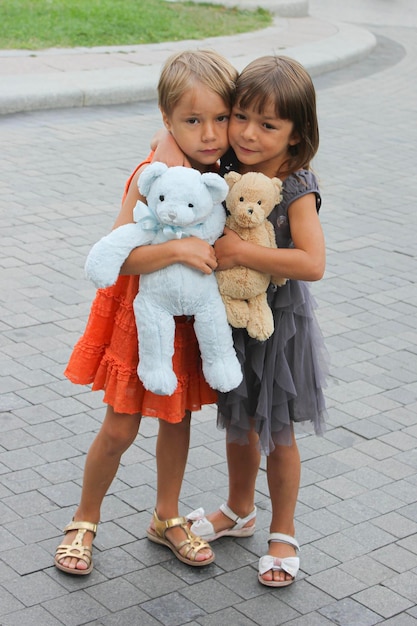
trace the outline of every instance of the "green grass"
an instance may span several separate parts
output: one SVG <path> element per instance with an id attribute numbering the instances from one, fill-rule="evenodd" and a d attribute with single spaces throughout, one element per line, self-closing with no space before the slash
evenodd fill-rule
<path id="1" fill-rule="evenodd" d="M 42 49 L 52 47 L 100 46 L 127 45 L 196 39 L 234 34 L 251 31 L 267 27 L 271 22 L 271 16 L 266 10 L 245 11 L 209 4 L 194 4 L 190 2 L 173 3 L 162 0 L 0 0 L 0 49 Z"/>

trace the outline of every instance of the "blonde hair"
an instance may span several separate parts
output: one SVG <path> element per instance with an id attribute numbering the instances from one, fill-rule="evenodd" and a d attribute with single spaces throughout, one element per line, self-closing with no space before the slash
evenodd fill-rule
<path id="1" fill-rule="evenodd" d="M 161 110 L 169 116 L 184 93 L 197 82 L 207 87 L 215 93 L 219 95 L 226 105 L 231 108 L 233 102 L 235 86 L 238 72 L 226 58 L 214 51 L 208 50 L 190 50 L 173 54 L 166 61 L 161 72 L 158 84 L 158 103 Z"/>
<path id="2" fill-rule="evenodd" d="M 300 141 L 294 146 L 289 146 L 289 155 L 284 168 L 280 173 L 290 174 L 302 168 L 309 169 L 310 162 L 318 150 L 319 142 L 319 133 L 316 106 L 316 96 L 314 87 L 311 77 L 302 65 L 293 59 L 285 56 L 264 56 L 250 63 L 240 74 L 236 85 L 235 104 L 244 110 L 252 109 L 262 114 L 266 107 L 273 103 L 275 114 L 278 118 L 291 121 L 293 125 L 293 130 L 299 137 Z"/>

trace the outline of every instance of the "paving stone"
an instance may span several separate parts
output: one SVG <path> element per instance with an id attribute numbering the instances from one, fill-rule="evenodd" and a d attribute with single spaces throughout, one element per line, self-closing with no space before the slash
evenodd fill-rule
<path id="1" fill-rule="evenodd" d="M 403 613 L 392 618 L 388 620 L 384 620 L 384 624 L 390 626 L 414 626 L 417 622 L 416 618 L 415 618 L 410 615 Z"/>
<path id="2" fill-rule="evenodd" d="M 356 557 L 366 554 L 367 550 L 364 546 L 357 542 L 352 543 L 352 539 L 348 537 L 342 532 L 340 532 L 313 542 L 315 548 L 336 559 L 340 562 L 344 562 Z"/>
<path id="3" fill-rule="evenodd" d="M 328 507 L 329 511 L 353 523 L 360 523 L 373 518 L 377 515 L 376 511 L 353 499 L 351 500 L 341 501 Z"/>
<path id="4" fill-rule="evenodd" d="M 308 577 L 307 581 L 333 597 L 339 600 L 366 588 L 366 584 L 360 581 L 356 578 L 346 573 L 342 568 L 333 567 Z"/>
<path id="5" fill-rule="evenodd" d="M 413 521 L 417 519 L 416 513 L 417 509 L 417 503 L 414 503 L 407 506 L 402 507 L 400 510 L 401 514 L 410 519 Z"/>
<path id="6" fill-rule="evenodd" d="M 387 531 L 396 537 L 401 538 L 417 533 L 417 523 L 414 522 L 395 512 L 393 512 L 386 515 L 373 519 L 373 524 Z"/>
<path id="7" fill-rule="evenodd" d="M 300 488 L 299 493 L 299 501 L 304 504 L 313 509 L 320 509 L 324 507 L 329 506 L 338 502 L 339 498 L 330 493 L 326 490 L 321 488 L 321 481 L 318 485 L 312 485 Z"/>
<path id="8" fill-rule="evenodd" d="M 177 593 L 171 593 L 155 600 L 151 600 L 143 603 L 142 608 L 160 622 L 166 626 L 181 626 L 193 619 L 196 619 L 204 614 L 203 610 L 195 604 Z"/>
<path id="9" fill-rule="evenodd" d="M 62 622 L 55 618 L 42 607 L 40 606 L 32 606 L 32 607 L 15 612 L 6 616 L 2 620 L 2 626 L 38 626 L 42 623 L 42 626 L 61 626 Z"/>
<path id="10" fill-rule="evenodd" d="M 325 554 L 310 544 L 302 545 L 302 557 L 301 566 L 302 570 L 308 574 L 314 574 L 333 567 L 339 563 L 337 560 Z"/>
<path id="11" fill-rule="evenodd" d="M 138 603 L 142 603 L 147 600 L 147 596 L 139 591 L 138 588 L 122 578 L 97 584 L 87 589 L 86 592 L 94 598 L 98 602 L 106 607 L 110 612 L 116 612 L 134 605 Z"/>
<path id="12" fill-rule="evenodd" d="M 63 596 L 44 602 L 43 607 L 62 623 L 66 626 L 79 626 L 93 620 L 99 620 L 103 617 L 108 614 L 108 610 L 104 606 L 97 602 L 84 591 L 74 591 L 71 596 L 71 602 L 68 601 L 68 596 Z"/>
<path id="13" fill-rule="evenodd" d="M 415 534 L 414 534 L 410 536 L 399 541 L 398 540 L 398 545 L 415 554 L 417 554 L 417 535 Z"/>
<path id="14" fill-rule="evenodd" d="M 233 608 L 225 608 L 227 609 L 220 610 L 208 616 L 198 618 L 195 624 L 199 624 L 202 626 L 217 626 L 220 624 L 226 624 L 229 626 L 253 626 L 254 622 L 250 619 L 245 617 L 241 612 Z"/>
<path id="15" fill-rule="evenodd" d="M 340 565 L 340 569 L 344 570 L 367 585 L 372 586 L 380 583 L 392 577 L 392 570 L 387 566 L 377 561 L 372 556 L 371 552 L 369 557 L 368 555 L 361 556 L 350 561 L 345 562 Z"/>
<path id="16" fill-rule="evenodd" d="M 181 590 L 181 594 L 190 600 L 196 603 L 207 613 L 211 613 L 235 604 L 240 601 L 241 595 L 227 588 L 220 583 L 216 580 L 207 580 L 196 584 L 191 587 L 186 587 Z"/>
<path id="17" fill-rule="evenodd" d="M 407 550 L 405 545 L 404 549 L 400 544 L 391 544 L 373 551 L 371 557 L 391 568 L 393 571 L 401 573 L 411 569 L 417 566 L 417 555 Z"/>
<path id="18" fill-rule="evenodd" d="M 360 592 L 351 597 L 355 600 L 359 602 L 371 610 L 385 618 L 388 618 L 398 614 L 413 606 L 413 603 L 396 593 L 379 585 L 376 585 Z"/>
<path id="19" fill-rule="evenodd" d="M 379 489 L 374 489 L 369 491 L 354 498 L 356 501 L 372 508 L 380 514 L 384 514 L 390 512 L 394 510 L 398 507 L 398 499 L 384 492 L 383 487 Z"/>
<path id="20" fill-rule="evenodd" d="M 289 593 L 284 593 L 279 596 L 271 594 L 264 594 L 256 598 L 250 599 L 239 603 L 238 609 L 246 618 L 251 619 L 253 623 L 257 625 L 273 626 L 278 626 L 282 624 L 286 624 L 300 615 L 297 611 L 292 608 L 287 604 L 286 597 Z"/>
<path id="21" fill-rule="evenodd" d="M 375 528 L 374 524 L 370 521 L 366 521 L 353 527 L 351 527 L 343 531 L 345 536 L 349 537 L 352 541 L 356 541 L 361 543 L 370 551 L 374 550 L 382 546 L 390 544 L 395 540 L 395 537 L 391 534 L 379 528 Z"/>
<path id="22" fill-rule="evenodd" d="M 1 552 L 1 559 L 11 567 L 14 571 L 13 578 L 16 573 L 22 576 L 45 569 L 52 564 L 51 554 L 44 549 L 39 545 L 29 545 L 21 546 L 7 550 Z"/>
<path id="23" fill-rule="evenodd" d="M 3 586 L 12 594 L 24 605 L 28 607 L 43 603 L 48 600 L 62 596 L 65 590 L 58 584 L 53 581 L 43 572 L 38 571 L 3 583 Z"/>
<path id="24" fill-rule="evenodd" d="M 377 614 L 351 599 L 349 598 L 345 598 L 320 610 L 321 614 L 329 619 L 331 623 L 343 626 L 370 626 L 381 622 L 381 617 Z"/>
<path id="25" fill-rule="evenodd" d="M 0 586 L 0 615 L 3 621 L 3 617 L 9 613 L 21 610 L 24 606 L 14 595 L 10 593 L 2 586 Z"/>
<path id="26" fill-rule="evenodd" d="M 387 587 L 408 599 L 414 603 L 414 605 L 417 605 L 417 574 L 412 572 L 406 572 L 392 577 L 384 582 L 384 586 L 388 586 Z"/>
<path id="27" fill-rule="evenodd" d="M 317 588 L 308 582 L 307 579 L 297 580 L 297 587 L 293 586 L 287 589 L 289 593 L 282 599 L 301 614 L 306 614 L 312 611 L 316 611 L 332 602 L 333 598 L 328 594 L 322 590 Z M 302 598 L 304 598 L 304 607 L 302 599 Z"/>
<path id="28" fill-rule="evenodd" d="M 161 622 L 153 618 L 140 607 L 138 606 L 134 606 L 117 612 L 116 614 L 110 615 L 101 619 L 99 623 L 103 626 L 160 626 Z"/>
<path id="29" fill-rule="evenodd" d="M 178 591 L 182 589 L 186 586 L 184 581 L 179 578 L 160 565 L 155 565 L 139 571 L 137 567 L 125 576 L 125 579 L 135 586 L 149 599 L 155 598 L 161 595 L 161 589 L 166 594 Z"/>
<path id="30" fill-rule="evenodd" d="M 322 509 L 310 512 L 300 516 L 299 519 L 306 525 L 310 526 L 315 529 L 323 535 L 333 534 L 349 527 L 350 523 L 345 519 L 332 513 L 326 509 Z"/>
<path id="31" fill-rule="evenodd" d="M 35 466 L 42 464 L 43 461 L 41 457 L 30 450 L 17 450 L 0 453 L 0 462 L 5 465 L 8 469 L 13 471 L 36 467 Z"/>
<path id="32" fill-rule="evenodd" d="M 336 496 L 344 500 L 354 497 L 362 493 L 366 490 L 364 486 L 360 485 L 357 481 L 354 482 L 349 478 L 345 476 L 339 476 L 334 478 L 323 481 L 319 484 L 322 488 L 332 493 Z"/>
<path id="33" fill-rule="evenodd" d="M 370 465 L 370 467 L 392 479 L 396 480 L 410 476 L 414 474 L 414 470 L 408 465 L 394 458 L 386 459 L 382 461 L 373 461 Z"/>

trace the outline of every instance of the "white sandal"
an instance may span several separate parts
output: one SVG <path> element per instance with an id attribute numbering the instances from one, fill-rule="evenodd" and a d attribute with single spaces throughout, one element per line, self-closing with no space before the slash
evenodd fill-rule
<path id="1" fill-rule="evenodd" d="M 299 570 L 300 561 L 299 557 L 291 557 L 281 558 L 270 555 L 266 555 L 259 558 L 258 579 L 260 583 L 266 586 L 277 587 L 287 586 L 293 583 Z M 284 543 L 292 546 L 298 551 L 300 550 L 300 546 L 295 538 L 282 533 L 271 533 L 267 542 L 275 542 Z M 266 580 L 262 577 L 268 570 L 277 571 L 283 571 L 289 574 L 293 578 L 290 580 L 277 581 L 273 580 Z"/>
<path id="2" fill-rule="evenodd" d="M 203 508 L 199 508 L 187 515 L 187 520 L 193 521 L 190 530 L 195 534 L 209 542 L 216 540 L 224 536 L 228 536 L 240 538 L 249 537 L 253 535 L 255 531 L 255 523 L 247 528 L 245 525 L 256 517 L 257 510 L 255 505 L 253 510 L 248 516 L 241 518 L 230 509 L 227 504 L 222 504 L 219 508 L 223 514 L 234 522 L 234 527 L 225 529 L 216 533 L 213 524 L 207 519 Z"/>

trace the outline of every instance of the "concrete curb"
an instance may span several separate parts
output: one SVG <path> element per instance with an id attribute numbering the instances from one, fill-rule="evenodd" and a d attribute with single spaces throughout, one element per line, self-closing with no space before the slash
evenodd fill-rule
<path id="1" fill-rule="evenodd" d="M 29 111 L 73 107 L 122 104 L 156 99 L 156 86 L 162 63 L 130 67 L 101 69 L 86 71 L 73 71 L 5 76 L 0 87 L 0 115 Z M 323 39 L 293 47 L 279 48 L 269 47 L 266 41 L 278 42 L 282 27 L 277 23 L 257 34 L 258 46 L 253 45 L 253 34 L 240 35 L 239 39 L 248 42 L 247 48 L 253 52 L 235 57 L 228 55 L 239 71 L 255 58 L 263 54 L 285 54 L 299 60 L 313 76 L 343 67 L 366 57 L 376 45 L 376 38 L 364 29 L 343 23 L 333 24 L 336 33 Z M 231 50 L 236 36 L 231 37 L 213 38 L 202 41 L 178 42 L 168 45 L 156 44 L 155 49 L 163 50 L 167 57 L 175 49 L 213 47 L 221 41 L 223 45 L 229 45 Z M 119 47 L 106 52 L 121 52 Z M 7 57 L 7 51 L 3 51 L 2 58 Z"/>

